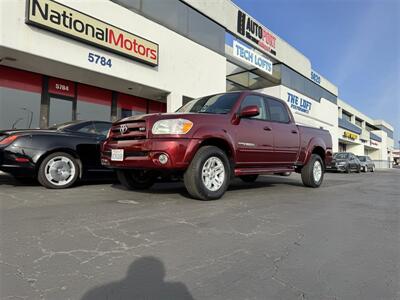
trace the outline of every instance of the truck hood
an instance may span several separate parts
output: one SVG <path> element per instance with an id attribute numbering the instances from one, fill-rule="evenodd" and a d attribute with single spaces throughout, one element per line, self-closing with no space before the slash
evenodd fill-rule
<path id="1" fill-rule="evenodd" d="M 189 120 L 195 120 L 199 118 L 204 119 L 218 119 L 225 118 L 229 115 L 223 114 L 198 113 L 157 113 L 153 114 L 147 114 L 128 117 L 123 119 L 119 120 L 112 125 L 115 125 L 139 121 L 147 121 L 151 123 L 153 123 L 159 120 L 165 119 L 180 118 L 185 118 Z"/>

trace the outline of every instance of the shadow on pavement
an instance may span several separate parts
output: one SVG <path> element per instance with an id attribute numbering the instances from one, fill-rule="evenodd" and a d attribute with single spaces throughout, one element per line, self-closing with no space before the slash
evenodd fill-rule
<path id="1" fill-rule="evenodd" d="M 247 183 L 243 182 L 239 179 L 232 180 L 228 188 L 228 191 L 233 191 L 251 189 L 255 189 L 266 188 L 271 187 L 277 185 L 284 185 L 300 187 L 304 187 L 301 180 L 293 179 L 287 177 L 275 176 L 262 176 L 255 182 L 251 183 Z M 154 186 L 149 189 L 139 190 L 134 190 L 135 193 L 150 194 L 178 194 L 182 196 L 187 198 L 191 198 L 186 189 L 182 181 L 177 181 L 173 182 L 157 182 Z M 130 191 L 118 182 L 111 185 L 111 187 L 119 190 L 126 191 Z"/>
<path id="2" fill-rule="evenodd" d="M 188 299 L 193 299 L 185 284 L 178 282 L 168 282 L 164 280 L 166 273 L 165 268 L 161 260 L 155 257 L 143 257 L 134 261 L 130 266 L 127 272 L 126 277 L 119 281 L 112 282 L 92 289 L 85 293 L 81 300 L 103 300 L 110 299 L 129 300 L 144 299 L 148 300 L 159 299 L 167 300 Z"/>

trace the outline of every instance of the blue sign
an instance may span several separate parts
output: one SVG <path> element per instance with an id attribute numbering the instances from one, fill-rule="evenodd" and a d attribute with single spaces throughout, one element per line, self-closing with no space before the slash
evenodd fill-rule
<path id="1" fill-rule="evenodd" d="M 319 76 L 316 72 L 312 71 L 311 72 L 311 78 L 315 83 L 319 84 L 321 83 L 321 79 L 320 74 Z"/>
<path id="2" fill-rule="evenodd" d="M 289 92 L 288 91 L 288 96 L 287 101 L 292 109 L 294 109 L 304 113 L 309 113 L 311 109 L 312 105 L 311 101 L 309 101 L 305 99 L 293 94 Z"/>
<path id="3" fill-rule="evenodd" d="M 256 67 L 257 68 L 262 70 L 270 74 L 272 74 L 273 66 L 272 62 L 268 59 L 258 54 L 253 50 L 244 46 L 236 41 L 233 41 L 233 52 L 234 56 Z"/>

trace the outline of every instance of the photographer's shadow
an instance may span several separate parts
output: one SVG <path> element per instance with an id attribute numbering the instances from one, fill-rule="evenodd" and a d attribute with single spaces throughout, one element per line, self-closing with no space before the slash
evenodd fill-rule
<path id="1" fill-rule="evenodd" d="M 193 299 L 193 298 L 184 283 L 178 282 L 167 282 L 163 280 L 166 274 L 164 265 L 158 258 L 152 257 L 144 257 L 136 260 L 131 264 L 124 279 L 94 288 L 85 293 L 81 300 L 101 300 L 105 299 L 126 300 L 138 300 L 175 299 Z"/>

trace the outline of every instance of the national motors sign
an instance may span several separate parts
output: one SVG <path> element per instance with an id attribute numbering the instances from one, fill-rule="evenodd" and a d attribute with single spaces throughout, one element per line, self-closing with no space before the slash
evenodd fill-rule
<path id="1" fill-rule="evenodd" d="M 276 37 L 268 30 L 245 13 L 238 9 L 237 22 L 237 32 L 248 40 L 254 43 L 273 55 L 276 56 Z"/>
<path id="2" fill-rule="evenodd" d="M 159 50 L 159 46 L 155 43 L 99 20 L 95 18 L 52 0 L 27 0 L 26 23 L 32 25 L 63 35 L 106 50 L 154 66 L 158 66 Z"/>

